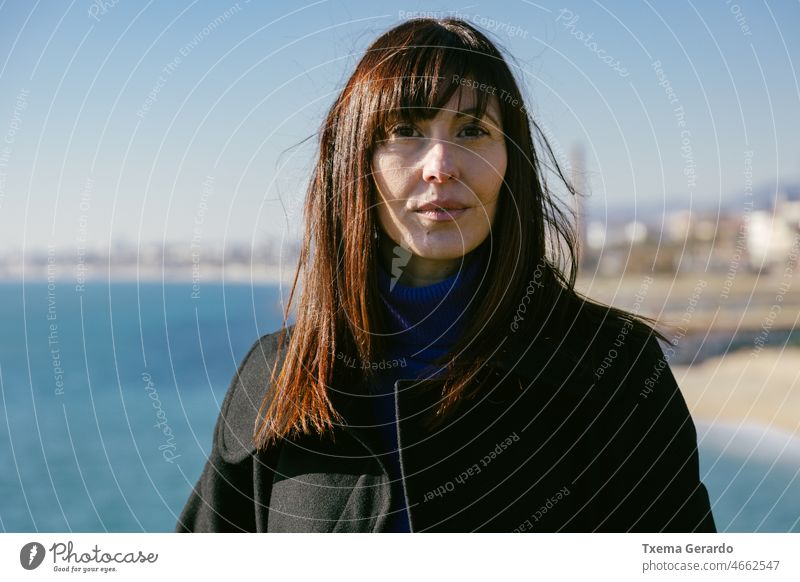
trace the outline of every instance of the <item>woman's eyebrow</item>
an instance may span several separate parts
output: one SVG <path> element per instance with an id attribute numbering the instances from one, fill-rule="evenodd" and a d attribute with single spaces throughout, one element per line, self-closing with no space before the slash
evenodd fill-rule
<path id="1" fill-rule="evenodd" d="M 468 117 L 472 117 L 478 119 L 477 115 L 478 111 L 477 107 L 473 107 L 460 111 L 455 112 L 455 118 Z M 500 125 L 498 121 L 487 108 L 484 113 L 492 122 L 499 127 Z"/>

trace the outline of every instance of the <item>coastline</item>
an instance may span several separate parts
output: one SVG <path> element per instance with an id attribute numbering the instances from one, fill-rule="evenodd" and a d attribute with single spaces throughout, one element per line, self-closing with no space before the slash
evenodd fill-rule
<path id="1" fill-rule="evenodd" d="M 76 286 L 92 283 L 159 283 L 164 282 L 191 285 L 230 283 L 251 283 L 261 285 L 291 285 L 295 277 L 296 265 L 251 265 L 232 264 L 224 266 L 206 266 L 193 272 L 191 268 L 162 265 L 138 267 L 129 265 L 121 266 L 107 266 L 102 269 L 92 269 L 78 275 L 74 269 L 65 270 L 59 269 L 49 276 L 59 285 Z M 0 271 L 0 277 L 4 283 L 24 283 L 36 284 L 49 282 L 48 276 L 42 268 L 31 268 Z"/>
<path id="2" fill-rule="evenodd" d="M 760 350 L 742 350 L 711 358 L 702 363 L 689 366 L 676 365 L 670 366 L 692 414 L 696 420 L 711 424 L 724 423 L 753 423 L 769 429 L 778 429 L 796 437 L 800 437 L 800 347 L 788 346 L 783 348 L 773 347 Z"/>
<path id="3" fill-rule="evenodd" d="M 800 465 L 800 436 L 775 426 L 767 426 L 758 422 L 748 421 L 729 421 L 719 420 L 712 423 L 699 418 L 694 420 L 696 427 L 699 447 L 708 452 L 716 452 L 719 456 L 736 457 L 741 459 L 771 462 L 777 462 L 784 466 L 796 467 Z"/>

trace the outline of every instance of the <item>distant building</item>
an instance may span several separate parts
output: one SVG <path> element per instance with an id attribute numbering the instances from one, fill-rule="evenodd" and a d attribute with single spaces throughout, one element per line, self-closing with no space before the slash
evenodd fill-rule
<path id="1" fill-rule="evenodd" d="M 752 212 L 747 229 L 747 245 L 751 267 L 756 270 L 766 270 L 783 265 L 800 235 L 800 201 L 794 200 L 787 200 L 785 195 L 781 194 L 776 202 L 773 211 L 765 211 L 761 210 Z"/>

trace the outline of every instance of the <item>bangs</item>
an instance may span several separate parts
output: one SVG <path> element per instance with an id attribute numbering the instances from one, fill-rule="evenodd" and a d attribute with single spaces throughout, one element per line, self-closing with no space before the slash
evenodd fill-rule
<path id="1" fill-rule="evenodd" d="M 464 46 L 426 46 L 422 44 L 391 51 L 389 56 L 383 57 L 375 68 L 370 71 L 369 79 L 364 89 L 369 95 L 364 101 L 373 141 L 386 138 L 384 133 L 390 124 L 399 121 L 413 122 L 432 119 L 445 107 L 455 94 L 457 101 L 456 110 L 462 111 L 462 102 L 467 101 L 474 116 L 479 119 L 484 116 L 490 96 L 502 96 L 503 91 L 510 92 L 511 88 L 499 85 L 498 63 L 490 56 Z M 498 99 L 498 110 L 501 104 Z"/>

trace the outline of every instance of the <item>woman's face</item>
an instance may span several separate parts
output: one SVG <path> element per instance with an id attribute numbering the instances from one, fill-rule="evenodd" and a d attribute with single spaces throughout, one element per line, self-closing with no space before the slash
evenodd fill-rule
<path id="1" fill-rule="evenodd" d="M 376 142 L 372 159 L 372 170 L 380 199 L 377 209 L 380 226 L 393 242 L 411 252 L 413 257 L 430 261 L 450 261 L 460 258 L 480 245 L 489 234 L 496 212 L 499 194 L 506 169 L 507 155 L 497 99 L 491 96 L 484 117 L 479 120 L 469 115 L 475 97 L 467 90 L 462 98 L 461 111 L 457 111 L 457 93 L 433 119 L 409 123 L 399 121 L 389 124 L 385 140 Z"/>

